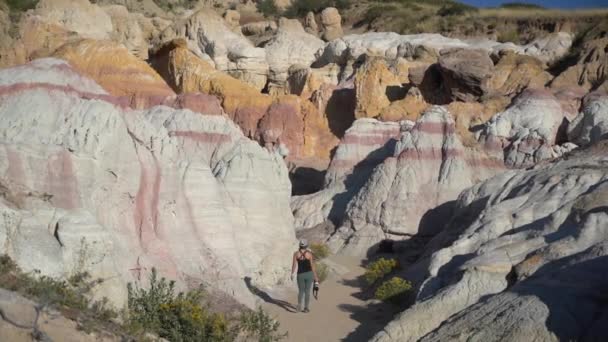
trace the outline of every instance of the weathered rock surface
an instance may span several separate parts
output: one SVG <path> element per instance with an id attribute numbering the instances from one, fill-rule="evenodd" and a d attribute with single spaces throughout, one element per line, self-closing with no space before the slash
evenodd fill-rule
<path id="1" fill-rule="evenodd" d="M 343 30 L 341 24 L 342 20 L 339 11 L 333 7 L 329 7 L 324 9 L 321 13 L 321 21 L 323 28 L 323 33 L 322 38 L 326 41 L 331 41 L 335 39 L 339 38 L 343 36 Z"/>
<path id="2" fill-rule="evenodd" d="M 315 19 L 315 16 L 313 12 L 308 12 L 304 20 L 304 28 L 307 33 L 317 36 L 319 32 L 319 28 L 317 23 Z"/>
<path id="3" fill-rule="evenodd" d="M 123 45 L 110 41 L 83 40 L 73 43 L 64 45 L 55 52 L 54 56 L 68 61 L 78 72 L 94 80 L 112 95 L 127 98 L 130 106 L 139 109 L 148 108 L 154 105 L 161 104 L 166 97 L 176 95 L 158 73 L 145 62 L 132 55 Z"/>
<path id="4" fill-rule="evenodd" d="M 572 121 L 568 127 L 568 135 L 569 141 L 582 146 L 602 140 L 607 138 L 608 130 L 608 94 L 592 94 L 588 96 L 587 102 L 578 116 Z"/>
<path id="5" fill-rule="evenodd" d="M 419 46 L 424 46 L 427 50 L 431 49 L 439 52 L 444 49 L 459 48 L 478 50 L 483 50 L 488 53 L 497 53 L 504 50 L 508 50 L 536 57 L 545 62 L 552 61 L 564 55 L 572 43 L 572 36 L 567 33 L 559 33 L 553 38 L 534 41 L 528 45 L 520 46 L 510 43 L 503 43 L 482 39 L 465 41 L 446 37 L 439 34 L 429 34 L 401 35 L 391 32 L 369 32 L 364 34 L 348 35 L 329 42 L 323 52 L 319 54 L 320 63 L 337 63 L 344 66 L 348 61 L 353 61 L 363 55 L 384 57 L 388 59 L 394 59 L 398 57 L 404 57 L 407 50 L 403 48 L 409 44 L 411 52 Z"/>
<path id="6" fill-rule="evenodd" d="M 404 128 L 391 156 L 385 159 L 371 174 L 362 188 L 347 205 L 345 219 L 332 241 L 333 247 L 340 242 L 344 243 L 345 253 L 364 256 L 368 249 L 385 238 L 392 238 L 407 235 L 435 235 L 442 227 L 436 224 L 438 217 L 449 214 L 451 209 L 449 202 L 454 200 L 462 190 L 503 170 L 502 161 L 494 159 L 478 149 L 464 148 L 455 129 L 455 123 L 451 115 L 442 107 L 430 107 L 415 124 Z M 432 208 L 436 208 L 434 213 L 428 213 Z"/>
<path id="7" fill-rule="evenodd" d="M 156 45 L 161 45 L 177 38 L 184 38 L 188 43 L 188 47 L 200 57 L 209 56 L 214 63 L 216 69 L 226 72 L 232 76 L 242 80 L 259 90 L 263 89 L 266 84 L 268 72 L 268 64 L 266 60 L 266 53 L 264 49 L 254 47 L 252 43 L 240 33 L 233 32 L 223 19 L 218 15 L 206 10 L 201 10 L 186 18 L 178 21 L 162 32 Z"/>
<path id="8" fill-rule="evenodd" d="M 270 93 L 284 93 L 288 76 L 288 70 L 293 65 L 299 65 L 310 66 L 316 59 L 315 54 L 326 44 L 321 40 L 306 32 L 298 21 L 281 18 L 277 33 L 265 47 L 267 60 L 270 68 L 268 89 Z"/>
<path id="9" fill-rule="evenodd" d="M 382 122 L 372 119 L 363 118 L 355 121 L 342 138 L 331 161 L 325 176 L 325 186 L 321 191 L 309 195 L 292 197 L 291 207 L 294 213 L 296 229 L 307 229 L 322 223 L 327 220 L 331 220 L 337 223 L 341 222 L 347 204 L 365 182 L 374 168 L 393 153 L 394 146 L 399 135 L 400 124 L 392 122 Z"/>
<path id="10" fill-rule="evenodd" d="M 603 141 L 586 150 L 575 152 L 567 158 L 527 170 L 509 171 L 472 187 L 459 196 L 455 213 L 446 229 L 429 243 L 426 254 L 403 275 L 421 284 L 415 304 L 403 312 L 371 341 L 425 341 L 482 339 L 490 341 L 507 340 L 597 340 L 605 336 L 605 302 L 596 298 L 606 284 L 606 279 L 601 277 L 606 268 L 608 215 L 605 209 L 608 200 L 606 182 L 608 178 L 606 153 L 607 143 Z"/>
<path id="11" fill-rule="evenodd" d="M 59 26 L 68 31 L 76 32 L 81 38 L 102 39 L 106 39 L 110 38 L 110 34 L 113 30 L 112 18 L 101 8 L 91 3 L 87 0 L 41 0 L 32 14 L 38 16 L 45 22 Z"/>
<path id="12" fill-rule="evenodd" d="M 355 76 L 355 87 L 356 99 L 355 118 L 363 118 L 367 117 L 372 118 L 376 117 L 387 107 L 391 104 L 391 100 L 395 101 L 398 97 L 405 98 L 405 93 L 401 87 L 401 83 L 395 74 L 390 71 L 383 59 L 377 58 L 368 58 L 357 70 Z"/>
<path id="13" fill-rule="evenodd" d="M 0 225 L 0 250 L 13 258 L 24 271 L 39 269 L 48 276 L 61 277 L 80 271 L 88 271 L 93 277 L 106 279 L 97 295 L 108 297 L 118 305 L 126 299 L 126 282 L 144 279 L 153 266 L 162 274 L 176 280 L 181 287 L 202 282 L 219 289 L 250 305 L 254 303 L 242 279 L 245 275 L 262 284 L 269 285 L 285 277 L 288 271 L 283 261 L 289 258 L 294 235 L 289 207 L 290 186 L 286 168 L 280 154 L 266 150 L 243 136 L 240 129 L 225 116 L 204 114 L 161 106 L 144 111 L 128 109 L 91 80 L 81 76 L 65 62 L 54 59 L 40 59 L 30 64 L 0 71 L 0 132 L 2 147 L 0 151 L 0 178 L 4 189 L 0 207 L 4 219 Z"/>
<path id="14" fill-rule="evenodd" d="M 490 77 L 485 79 L 482 86 L 485 93 L 491 96 L 505 96 L 512 97 L 518 94 L 526 88 L 534 88 L 541 89 L 553 78 L 550 74 L 544 71 L 544 65 L 539 59 L 529 56 L 518 54 L 511 51 L 506 51 L 502 53 L 498 62 L 491 70 Z"/>
<path id="15" fill-rule="evenodd" d="M 586 41 L 581 48 L 576 63 L 568 68 L 560 74 L 552 81 L 551 86 L 557 88 L 567 86 L 571 86 L 576 84 L 581 86 L 588 90 L 593 90 L 607 80 L 608 76 L 608 37 L 603 37 Z"/>
<path id="16" fill-rule="evenodd" d="M 486 52 L 482 50 L 458 49 L 444 51 L 439 57 L 439 70 L 442 76 L 442 86 L 447 94 L 449 94 L 453 100 L 458 100 L 468 102 L 476 101 L 484 94 L 483 83 L 492 76 L 494 65 L 492 61 Z"/>
<path id="17" fill-rule="evenodd" d="M 0 340 L 18 342 L 32 341 L 34 332 L 38 335 L 40 339 L 68 341 L 115 341 L 120 338 L 108 332 L 93 334 L 88 334 L 78 327 L 76 322 L 66 318 L 57 311 L 47 308 L 43 310 L 40 309 L 40 304 L 25 298 L 16 293 L 0 288 L 0 312 L 3 314 L 0 317 Z M 36 310 L 41 310 L 39 315 L 37 314 Z"/>
<path id="18" fill-rule="evenodd" d="M 483 127 L 478 136 L 484 145 L 490 150 L 494 150 L 497 157 L 504 153 L 504 160 L 507 165 L 517 167 L 531 166 L 544 159 L 559 157 L 564 151 L 560 148 L 555 146 L 558 141 L 558 133 L 567 125 L 566 114 L 557 98 L 551 92 L 544 90 L 526 90 L 516 98 L 508 109 L 493 116 Z M 575 146 L 565 145 L 566 151 L 571 149 Z"/>
<path id="19" fill-rule="evenodd" d="M 287 95 L 275 97 L 260 93 L 252 87 L 216 69 L 190 52 L 184 40 L 176 40 L 167 44 L 153 56 L 153 65 L 159 72 L 178 93 L 194 93 L 198 92 L 218 96 L 225 111 L 232 120 L 240 126 L 246 136 L 253 138 L 270 148 L 283 146 L 288 149 L 290 158 L 294 159 L 311 157 L 329 160 L 330 149 L 337 144 L 337 137 L 330 131 L 328 119 L 307 100 L 296 96 Z"/>

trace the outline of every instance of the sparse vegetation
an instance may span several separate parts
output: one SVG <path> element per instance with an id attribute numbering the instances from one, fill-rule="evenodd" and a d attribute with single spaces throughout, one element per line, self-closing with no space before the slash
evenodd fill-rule
<path id="1" fill-rule="evenodd" d="M 478 8 L 461 3 L 455 2 L 443 6 L 438 10 L 437 14 L 444 17 L 447 16 L 452 16 L 463 15 L 472 12 L 476 12 Z"/>
<path id="2" fill-rule="evenodd" d="M 394 277 L 389 280 L 381 284 L 376 290 L 374 296 L 375 298 L 386 302 L 391 302 L 397 304 L 402 302 L 405 298 L 412 288 L 412 284 L 410 282 L 399 277 Z"/>
<path id="3" fill-rule="evenodd" d="M 398 267 L 398 263 L 396 259 L 391 259 L 381 258 L 368 265 L 364 274 L 364 278 L 366 282 L 370 285 L 372 285 L 390 273 Z"/>
<path id="4" fill-rule="evenodd" d="M 325 263 L 321 262 L 315 262 L 315 267 L 317 275 L 319 279 L 319 282 L 322 282 L 326 280 L 329 274 L 329 268 Z"/>
<path id="5" fill-rule="evenodd" d="M 500 6 L 501 8 L 514 9 L 545 9 L 544 7 L 536 4 L 517 2 L 508 2 L 510 3 L 505 3 Z"/>
<path id="6" fill-rule="evenodd" d="M 274 0 L 263 0 L 259 2 L 258 2 L 256 6 L 258 11 L 265 17 L 269 18 L 270 17 L 274 17 L 280 14 L 280 12 Z"/>
<path id="7" fill-rule="evenodd" d="M 195 7 L 198 2 L 197 0 L 179 0 L 175 1 L 165 0 L 153 0 L 156 5 L 162 9 L 166 11 L 171 11 L 175 9 L 180 8 L 190 9 Z"/>
<path id="8" fill-rule="evenodd" d="M 511 30 L 503 31 L 502 31 L 498 34 L 497 39 L 497 41 L 503 43 L 508 42 L 519 43 L 520 39 L 518 31 L 514 29 Z"/>
<path id="9" fill-rule="evenodd" d="M 330 251 L 329 247 L 325 244 L 321 243 L 311 243 L 310 248 L 314 256 L 317 260 L 321 260 L 329 256 L 330 252 Z"/>
<path id="10" fill-rule="evenodd" d="M 25 12 L 36 7 L 39 1 L 40 0 L 0 0 L 0 9 L 6 10 L 8 12 L 10 23 L 9 32 L 9 36 L 13 38 L 19 38 L 19 30 L 18 25 L 24 12 Z"/>
<path id="11" fill-rule="evenodd" d="M 240 318 L 239 330 L 242 331 L 245 336 L 250 339 L 254 339 L 260 342 L 270 342 L 282 340 L 288 336 L 287 332 L 282 335 L 279 331 L 279 323 L 268 315 L 260 306 L 256 311 L 248 311 L 243 313 Z"/>
<path id="12" fill-rule="evenodd" d="M 88 273 L 77 273 L 66 280 L 59 280 L 43 275 L 38 271 L 31 273 L 23 273 L 14 261 L 6 255 L 0 255 L 0 287 L 18 293 L 39 303 L 40 310 L 51 308 L 68 313 L 70 318 L 76 320 L 79 328 L 89 332 L 102 329 L 120 336 L 125 340 L 145 340 L 145 334 L 150 333 L 171 341 L 233 341 L 243 334 L 250 338 L 266 342 L 279 341 L 286 336 L 279 333 L 279 324 L 260 308 L 254 312 L 248 310 L 241 313 L 238 317 L 228 318 L 221 314 L 213 312 L 203 304 L 206 293 L 202 287 L 185 292 L 175 293 L 175 282 L 158 276 L 157 271 L 153 268 L 149 278 L 149 285 L 147 289 L 128 284 L 128 307 L 119 314 L 109 303 L 106 297 L 99 301 L 91 300 L 91 290 L 104 280 L 91 280 Z M 36 322 L 32 328 L 35 333 L 37 327 Z M 121 316 L 121 323 L 115 320 Z"/>
<path id="13" fill-rule="evenodd" d="M 202 307 L 203 289 L 201 288 L 185 292 L 175 293 L 175 282 L 158 277 L 156 270 L 151 271 L 149 289 L 137 288 L 129 284 L 128 289 L 128 322 L 133 327 L 138 327 L 145 331 L 154 333 L 171 341 L 222 341 L 231 340 L 230 332 L 228 328 L 228 323 L 223 315 L 212 313 Z"/>
<path id="14" fill-rule="evenodd" d="M 351 0 L 294 0 L 290 6 L 287 9 L 283 15 L 290 18 L 303 17 L 309 12 L 317 13 L 328 7 L 334 7 L 340 10 L 345 10 L 351 6 Z"/>

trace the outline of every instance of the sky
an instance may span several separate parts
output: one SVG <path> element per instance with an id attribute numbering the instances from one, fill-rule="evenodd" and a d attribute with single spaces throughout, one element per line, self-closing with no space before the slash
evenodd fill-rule
<path id="1" fill-rule="evenodd" d="M 537 4 L 549 8 L 589 8 L 608 7 L 608 0 L 460 0 L 458 1 L 479 7 L 495 7 L 503 3 L 514 2 L 521 2 Z"/>

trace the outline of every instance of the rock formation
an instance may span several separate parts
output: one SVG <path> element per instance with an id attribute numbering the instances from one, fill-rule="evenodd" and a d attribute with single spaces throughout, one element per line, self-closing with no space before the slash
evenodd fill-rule
<path id="1" fill-rule="evenodd" d="M 0 210 L 4 219 L 0 225 L 0 250 L 12 257 L 24 271 L 39 269 L 46 275 L 59 277 L 86 270 L 94 277 L 106 279 L 98 294 L 120 304 L 125 300 L 126 282 L 141 280 L 155 266 L 161 274 L 176 280 L 181 287 L 192 282 L 204 282 L 233 296 L 250 306 L 254 302 L 242 279 L 248 275 L 260 284 L 272 284 L 288 274 L 283 260 L 289 259 L 294 236 L 288 200 L 291 188 L 282 157 L 245 138 L 237 126 L 224 116 L 208 115 L 161 106 L 144 111 L 132 110 L 107 93 L 93 81 L 80 75 L 65 62 L 54 59 L 41 59 L 26 65 L 0 71 L 0 127 L 3 147 L 0 151 L 2 192 Z"/>
<path id="2" fill-rule="evenodd" d="M 383 109 L 389 106 L 396 98 L 400 97 L 404 98 L 405 94 L 401 88 L 401 84 L 397 77 L 387 67 L 383 59 L 377 58 L 370 58 L 364 62 L 362 66 L 357 69 L 355 77 L 355 85 L 356 101 L 355 118 L 371 117 L 369 118 L 377 117 L 381 113 Z M 402 97 L 398 92 L 403 92 Z"/>
<path id="3" fill-rule="evenodd" d="M 268 89 L 270 93 L 280 93 L 285 91 L 289 68 L 293 65 L 299 65 L 310 66 L 316 59 L 316 54 L 324 45 L 323 41 L 312 35 L 306 32 L 298 21 L 282 18 L 279 20 L 278 30 L 276 34 L 265 47 L 267 60 L 269 64 L 270 68 Z"/>
<path id="4" fill-rule="evenodd" d="M 342 19 L 338 10 L 332 7 L 329 7 L 324 9 L 321 13 L 321 21 L 323 28 L 323 33 L 322 38 L 326 41 L 331 41 L 335 39 L 343 37 L 343 32 L 341 24 Z"/>
<path id="5" fill-rule="evenodd" d="M 416 303 L 401 314 L 382 331 L 375 336 L 371 341 L 424 341 L 484 339 L 489 341 L 508 340 L 567 340 L 602 339 L 605 304 L 594 295 L 605 285 L 605 279 L 599 276 L 605 269 L 607 227 L 606 202 L 606 141 L 585 150 L 572 154 L 568 158 L 527 170 L 509 171 L 472 187 L 459 196 L 455 212 L 448 227 L 430 242 L 424 256 L 403 275 L 420 283 Z"/>
<path id="6" fill-rule="evenodd" d="M 516 98 L 508 109 L 495 115 L 487 122 L 479 133 L 480 139 L 488 149 L 496 151 L 498 157 L 503 154 L 506 165 L 518 167 L 534 165 L 544 159 L 554 158 L 575 147 L 571 144 L 566 144 L 562 147 L 558 146 L 558 133 L 564 130 L 563 126 L 567 124 L 567 114 L 555 96 L 548 91 L 534 90 L 526 90 Z"/>
<path id="7" fill-rule="evenodd" d="M 240 126 L 246 136 L 253 138 L 270 148 L 282 146 L 287 148 L 290 159 L 313 158 L 328 160 L 330 151 L 338 142 L 330 130 L 328 120 L 312 103 L 296 96 L 287 95 L 275 97 L 260 93 L 252 87 L 214 68 L 189 51 L 184 40 L 175 40 L 162 47 L 153 57 L 153 65 L 168 82 L 175 91 L 182 94 L 199 92 L 216 96 L 220 99 L 224 110 L 232 120 Z"/>
<path id="8" fill-rule="evenodd" d="M 176 38 L 184 38 L 188 43 L 188 47 L 202 59 L 206 56 L 212 60 L 215 68 L 244 81 L 259 91 L 265 87 L 268 74 L 268 64 L 266 60 L 266 53 L 264 49 L 254 47 L 252 43 L 239 32 L 235 33 L 227 25 L 223 18 L 209 11 L 201 10 L 188 17 L 175 22 L 161 33 L 155 45 L 159 46 Z"/>
<path id="9" fill-rule="evenodd" d="M 162 103 L 165 98 L 175 94 L 159 74 L 146 63 L 131 55 L 123 45 L 110 41 L 84 40 L 64 45 L 55 52 L 54 56 L 68 61 L 78 72 L 94 80 L 112 95 L 119 97 L 126 97 L 131 107 L 141 109 Z"/>

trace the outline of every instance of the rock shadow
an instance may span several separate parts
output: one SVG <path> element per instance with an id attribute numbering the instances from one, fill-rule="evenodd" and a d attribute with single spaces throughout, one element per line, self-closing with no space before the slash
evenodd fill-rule
<path id="1" fill-rule="evenodd" d="M 289 312 L 293 312 L 293 313 L 297 312 L 297 308 L 292 304 L 284 300 L 276 299 L 271 296 L 266 292 L 253 285 L 251 277 L 244 277 L 244 281 L 249 291 L 263 300 L 268 303 L 276 305 Z"/>
<path id="2" fill-rule="evenodd" d="M 347 206 L 351 199 L 355 196 L 368 180 L 376 167 L 393 154 L 397 141 L 393 138 L 387 141 L 385 145 L 371 152 L 362 160 L 354 166 L 352 172 L 345 177 L 344 182 L 346 191 L 336 194 L 332 199 L 333 205 L 329 212 L 328 219 L 338 228 L 343 221 Z"/>
<path id="3" fill-rule="evenodd" d="M 377 302 L 362 306 L 346 304 L 337 305 L 341 311 L 350 313 L 350 318 L 360 323 L 356 329 L 350 333 L 340 341 L 351 342 L 367 341 L 384 328 L 394 317 L 401 309 L 394 305 L 386 303 Z"/>

